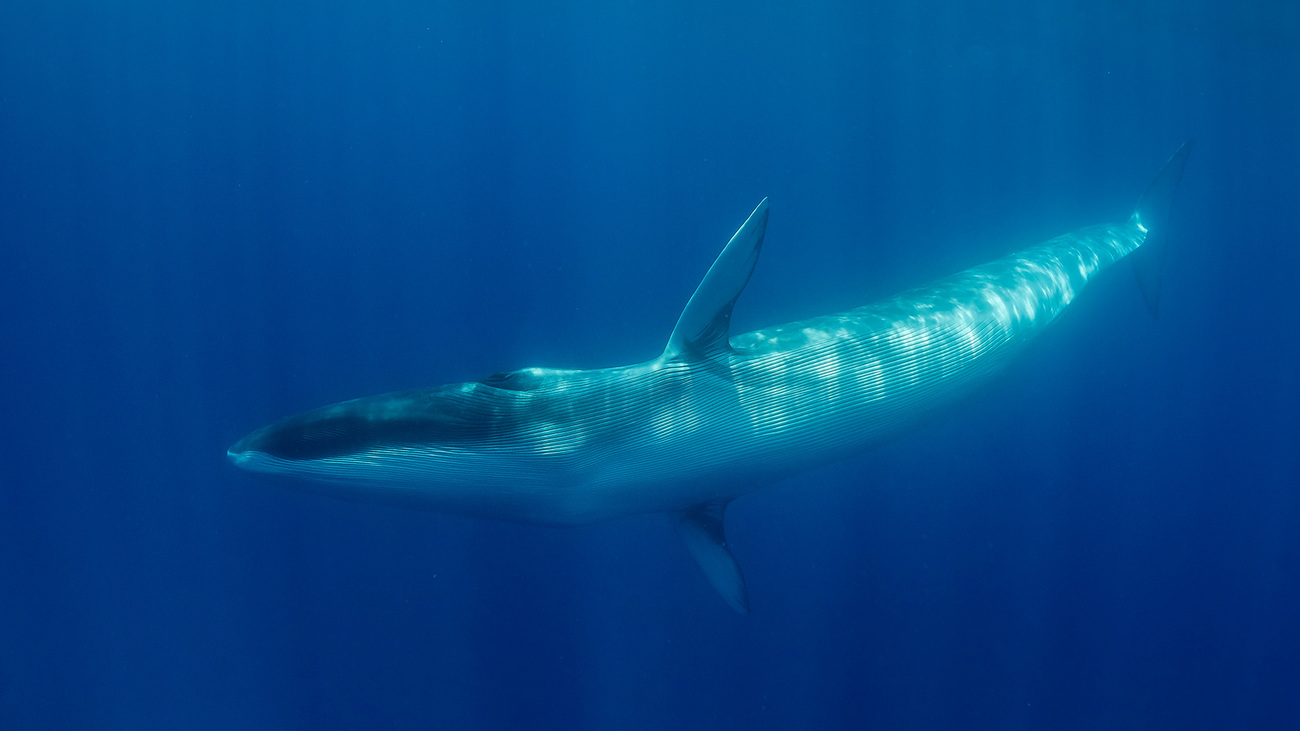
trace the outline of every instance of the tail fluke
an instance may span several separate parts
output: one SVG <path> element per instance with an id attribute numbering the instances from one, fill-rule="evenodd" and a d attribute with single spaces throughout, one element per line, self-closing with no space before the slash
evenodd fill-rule
<path id="1" fill-rule="evenodd" d="M 1130 257 L 1142 296 L 1151 315 L 1157 316 L 1161 275 L 1165 255 L 1166 229 L 1178 185 L 1194 142 L 1188 139 L 1170 158 L 1142 196 L 1132 214 L 1131 221 L 1146 233 L 1146 238 L 1141 248 Z"/>

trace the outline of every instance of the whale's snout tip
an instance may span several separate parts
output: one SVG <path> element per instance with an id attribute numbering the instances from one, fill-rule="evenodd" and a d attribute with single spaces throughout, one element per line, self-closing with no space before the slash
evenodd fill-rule
<path id="1" fill-rule="evenodd" d="M 250 442 L 256 434 L 251 434 L 241 439 L 227 449 L 226 454 L 227 459 L 237 467 L 243 467 L 249 458 L 251 445 Z"/>

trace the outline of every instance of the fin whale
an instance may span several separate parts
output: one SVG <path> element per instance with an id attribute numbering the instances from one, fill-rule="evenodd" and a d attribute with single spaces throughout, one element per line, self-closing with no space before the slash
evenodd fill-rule
<path id="1" fill-rule="evenodd" d="M 670 513 L 691 554 L 727 604 L 741 613 L 749 611 L 745 583 L 723 529 L 724 510 L 732 500 L 786 475 L 869 449 L 949 406 L 990 378 L 1067 308 L 1093 278 L 1123 258 L 1131 258 L 1143 299 L 1155 315 L 1169 211 L 1192 144 L 1189 140 L 1170 158 L 1126 220 L 1085 227 L 882 301 L 844 312 L 734 335 L 730 331 L 731 313 L 757 262 L 768 221 L 768 201 L 761 201 L 718 256 L 681 313 L 662 354 L 647 362 L 621 367 L 581 370 L 522 368 L 473 381 L 357 399 L 309 411 L 254 431 L 227 450 L 230 461 L 243 470 L 300 478 L 318 492 L 532 524 L 575 525 L 649 512 Z"/>

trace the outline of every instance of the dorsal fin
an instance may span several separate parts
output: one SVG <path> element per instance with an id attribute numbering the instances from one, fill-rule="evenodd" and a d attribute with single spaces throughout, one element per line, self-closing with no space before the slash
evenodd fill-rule
<path id="1" fill-rule="evenodd" d="M 665 351 L 665 356 L 698 359 L 729 350 L 729 325 L 734 304 L 749 280 L 760 251 L 768 218 L 768 202 L 765 197 L 758 205 L 716 259 L 688 302 L 675 327 Z"/>

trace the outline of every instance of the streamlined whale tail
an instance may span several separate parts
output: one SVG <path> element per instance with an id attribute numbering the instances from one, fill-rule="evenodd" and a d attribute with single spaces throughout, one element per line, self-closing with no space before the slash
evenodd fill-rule
<path id="1" fill-rule="evenodd" d="M 1194 144 L 1194 140 L 1188 140 L 1174 153 L 1148 187 L 1132 213 L 1131 222 L 1146 232 L 1146 238 L 1141 248 L 1130 257 L 1141 293 L 1148 310 L 1154 318 L 1158 313 L 1158 307 L 1161 277 L 1166 250 L 1166 229 L 1178 185 L 1182 176 L 1186 161 Z"/>

